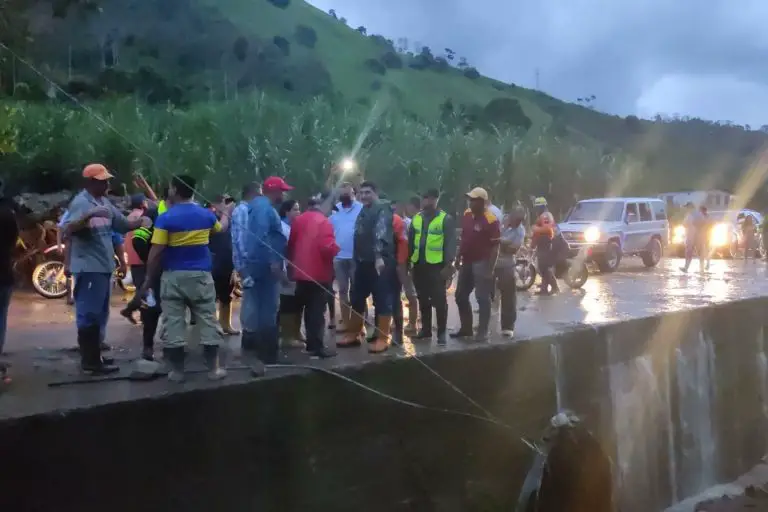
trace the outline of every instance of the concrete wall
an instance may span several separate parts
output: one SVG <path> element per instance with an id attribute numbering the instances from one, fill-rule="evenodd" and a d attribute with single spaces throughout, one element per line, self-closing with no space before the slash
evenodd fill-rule
<path id="1" fill-rule="evenodd" d="M 766 349 L 763 335 L 768 299 L 753 300 L 573 332 L 551 338 L 435 355 L 425 361 L 513 428 L 509 430 L 480 421 L 409 408 L 378 397 L 324 374 L 303 374 L 102 407 L 62 416 L 35 417 L 0 425 L 0 509 L 32 511 L 356 511 L 512 511 L 533 455 L 518 437 L 537 438 L 559 405 L 577 411 L 614 456 L 628 511 L 656 510 L 714 480 L 727 481 L 754 465 L 766 451 Z M 464 399 L 414 361 L 404 360 L 367 365 L 347 375 L 395 396 L 436 407 L 473 411 Z"/>

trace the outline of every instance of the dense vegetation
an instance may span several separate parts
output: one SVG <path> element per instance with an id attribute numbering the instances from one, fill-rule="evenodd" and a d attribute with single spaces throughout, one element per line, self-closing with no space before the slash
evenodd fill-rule
<path id="1" fill-rule="evenodd" d="M 700 186 L 734 188 L 766 140 L 765 130 L 692 119 L 657 119 L 653 121 L 604 115 L 592 109 L 593 96 L 568 104 L 542 93 L 485 78 L 451 48 L 440 51 L 367 33 L 365 27 L 350 28 L 337 12 L 324 13 L 300 0 L 122 0 L 0 0 L 0 41 L 15 53 L 0 51 L 0 162 L 4 174 L 21 185 L 53 188 L 72 183 L 68 171 L 91 159 L 104 160 L 125 177 L 135 169 L 160 176 L 177 171 L 199 174 L 208 189 L 235 188 L 247 176 L 286 173 L 306 193 L 324 185 L 328 169 L 342 156 L 354 152 L 366 174 L 378 179 L 394 196 L 439 183 L 452 195 L 474 183 L 486 183 L 502 201 L 546 193 L 565 206 L 578 196 L 612 193 L 651 193 Z M 73 96 L 116 129 L 118 134 L 72 102 Z"/>

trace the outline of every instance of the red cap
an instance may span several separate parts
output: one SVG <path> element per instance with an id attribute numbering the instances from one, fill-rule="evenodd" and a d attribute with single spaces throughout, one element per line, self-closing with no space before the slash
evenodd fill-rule
<path id="1" fill-rule="evenodd" d="M 289 191 L 295 188 L 289 185 L 280 177 L 272 176 L 267 178 L 264 182 L 262 186 L 263 190 L 272 190 Z"/>
<path id="2" fill-rule="evenodd" d="M 97 180 L 101 181 L 105 181 L 113 178 L 113 175 L 109 173 L 105 166 L 101 164 L 88 164 L 84 169 L 82 174 L 84 178 Z"/>

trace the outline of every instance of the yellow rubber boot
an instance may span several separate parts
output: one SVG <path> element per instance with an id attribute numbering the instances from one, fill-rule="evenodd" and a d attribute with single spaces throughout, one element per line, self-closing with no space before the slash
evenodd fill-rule
<path id="1" fill-rule="evenodd" d="M 389 348 L 390 342 L 391 327 L 392 321 L 392 316 L 379 316 L 377 326 L 377 336 L 374 342 L 369 344 L 368 349 L 370 353 L 380 353 L 384 352 Z"/>
<path id="2" fill-rule="evenodd" d="M 232 327 L 231 321 L 232 311 L 231 304 L 226 304 L 220 303 L 219 310 L 219 322 L 222 329 L 225 335 L 238 335 L 241 333 Z"/>
<path id="3" fill-rule="evenodd" d="M 337 346 L 343 348 L 361 346 L 360 333 L 363 328 L 363 321 L 362 316 L 353 311 L 349 320 L 347 332 L 344 335 L 341 340 L 337 342 Z"/>

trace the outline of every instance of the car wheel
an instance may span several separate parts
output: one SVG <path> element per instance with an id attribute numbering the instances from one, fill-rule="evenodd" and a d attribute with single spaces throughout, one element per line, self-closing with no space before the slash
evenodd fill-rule
<path id="1" fill-rule="evenodd" d="M 614 241 L 610 241 L 607 246 L 605 253 L 601 255 L 597 260 L 597 265 L 600 271 L 604 273 L 609 273 L 617 270 L 621 261 L 622 256 L 620 246 Z"/>
<path id="2" fill-rule="evenodd" d="M 641 257 L 643 262 L 646 267 L 651 268 L 657 266 L 661 259 L 662 258 L 663 250 L 660 240 L 656 238 L 653 238 L 650 243 L 647 250 L 641 253 Z"/>

